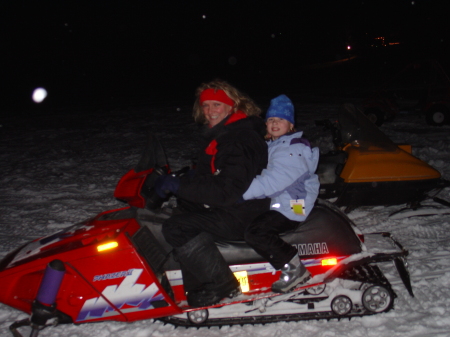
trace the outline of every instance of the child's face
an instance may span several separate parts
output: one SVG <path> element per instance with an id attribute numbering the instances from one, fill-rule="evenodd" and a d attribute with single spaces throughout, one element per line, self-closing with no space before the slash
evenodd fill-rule
<path id="1" fill-rule="evenodd" d="M 275 140 L 289 132 L 293 127 L 293 124 L 286 120 L 282 118 L 276 117 L 271 117 L 266 120 L 267 131 L 273 140 Z"/>

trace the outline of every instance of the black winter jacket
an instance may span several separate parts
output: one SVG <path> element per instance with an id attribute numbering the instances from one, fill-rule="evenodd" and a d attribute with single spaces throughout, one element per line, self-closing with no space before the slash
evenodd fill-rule
<path id="1" fill-rule="evenodd" d="M 250 185 L 254 177 L 259 174 L 267 166 L 268 156 L 267 145 L 263 137 L 266 131 L 265 125 L 262 119 L 258 117 L 247 117 L 241 112 L 237 112 L 226 119 L 208 131 L 205 135 L 205 142 L 199 154 L 195 174 L 180 177 L 180 187 L 177 194 L 179 198 L 211 207 L 223 209 L 233 214 L 242 221 L 251 221 L 256 216 L 269 209 L 270 199 L 251 200 L 243 202 L 241 198 Z"/>

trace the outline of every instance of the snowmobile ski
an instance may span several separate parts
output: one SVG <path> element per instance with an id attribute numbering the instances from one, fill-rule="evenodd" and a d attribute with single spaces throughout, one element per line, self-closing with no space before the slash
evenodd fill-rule
<path id="1" fill-rule="evenodd" d="M 435 197 L 432 199 L 435 203 L 435 204 L 427 202 L 423 203 L 415 203 L 413 204 L 395 211 L 388 215 L 390 218 L 396 220 L 408 218 L 412 217 L 427 216 L 442 215 L 446 215 L 450 214 L 450 203 L 447 201 L 437 197 Z"/>

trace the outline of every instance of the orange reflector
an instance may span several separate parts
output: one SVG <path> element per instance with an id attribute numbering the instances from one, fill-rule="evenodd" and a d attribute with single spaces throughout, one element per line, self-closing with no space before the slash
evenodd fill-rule
<path id="1" fill-rule="evenodd" d="M 323 259 L 321 263 L 322 263 L 322 266 L 332 266 L 337 264 L 337 259 L 335 258 L 330 258 L 328 259 Z"/>
<path id="2" fill-rule="evenodd" d="M 97 251 L 99 252 L 111 249 L 118 247 L 118 243 L 116 242 L 111 242 L 97 246 Z"/>

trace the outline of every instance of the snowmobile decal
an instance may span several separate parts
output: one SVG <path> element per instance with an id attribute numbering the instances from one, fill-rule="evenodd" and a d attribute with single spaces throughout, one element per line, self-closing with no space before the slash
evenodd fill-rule
<path id="1" fill-rule="evenodd" d="M 111 285 L 106 287 L 102 292 L 102 296 L 86 300 L 76 320 L 81 321 L 119 315 L 119 310 L 124 309 L 128 306 L 127 312 L 154 309 L 152 302 L 161 300 L 165 297 L 160 293 L 158 294 L 159 290 L 156 284 L 154 283 L 147 287 L 143 284 L 137 284 L 136 282 L 144 269 L 131 269 L 131 274 L 127 275 L 119 285 Z M 110 303 L 115 306 L 111 307 Z"/>
<path id="2" fill-rule="evenodd" d="M 267 273 L 275 275 L 276 271 L 269 263 L 254 263 L 256 264 L 234 265 L 229 267 L 238 279 L 242 276 L 242 280 L 244 279 L 249 280 L 245 277 Z M 171 271 L 166 271 L 166 275 L 169 282 L 172 287 L 179 286 L 183 284 L 181 270 L 169 270 Z M 246 272 L 244 277 L 242 272 Z M 249 287 L 247 291 L 251 289 Z"/>
<path id="3" fill-rule="evenodd" d="M 15 257 L 10 263 L 10 266 L 22 260 L 38 254 L 45 248 L 49 246 L 66 238 L 71 236 L 71 234 L 68 234 L 63 230 L 37 241 L 32 242 L 24 247 Z"/>
<path id="4" fill-rule="evenodd" d="M 293 246 L 297 248 L 299 256 L 312 255 L 328 254 L 329 252 L 326 242 L 320 242 L 322 243 L 318 243 L 298 244 L 293 244 Z"/>
<path id="5" fill-rule="evenodd" d="M 23 247 L 14 257 L 8 265 L 11 266 L 33 256 L 37 255 L 49 248 L 54 244 L 74 236 L 79 229 L 86 232 L 90 230 L 94 226 L 88 226 L 89 220 L 80 223 L 59 231 L 55 233 L 35 241 L 33 241 Z"/>
<path id="6" fill-rule="evenodd" d="M 94 283 L 96 281 L 100 281 L 105 280 L 119 278 L 128 276 L 132 275 L 133 271 L 133 269 L 129 269 L 131 270 L 112 273 L 101 275 L 95 275 L 93 279 Z"/>

